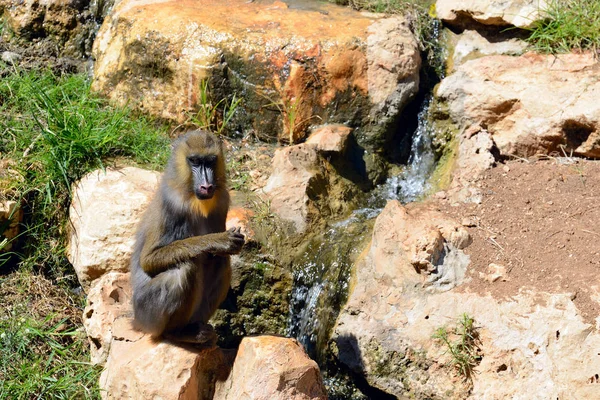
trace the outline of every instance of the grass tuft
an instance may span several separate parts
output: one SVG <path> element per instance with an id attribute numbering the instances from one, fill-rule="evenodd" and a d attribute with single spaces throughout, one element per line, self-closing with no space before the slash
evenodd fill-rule
<path id="1" fill-rule="evenodd" d="M 600 49 L 600 0 L 587 1 L 575 0 L 550 0 L 547 9 L 542 12 L 543 19 L 531 29 L 528 41 L 536 51 L 546 53 L 563 53 L 575 50 L 591 50 L 597 53 Z"/>
<path id="2" fill-rule="evenodd" d="M 450 364 L 456 368 L 459 374 L 466 380 L 471 380 L 474 368 L 478 365 L 482 357 L 480 353 L 478 334 L 474 325 L 474 319 L 464 312 L 459 318 L 455 328 L 442 327 L 438 328 L 433 335 L 433 339 L 437 340 L 444 344 L 451 358 Z"/>

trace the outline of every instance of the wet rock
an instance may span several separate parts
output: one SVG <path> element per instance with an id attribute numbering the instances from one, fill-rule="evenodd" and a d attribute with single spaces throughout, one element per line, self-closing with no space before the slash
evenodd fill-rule
<path id="1" fill-rule="evenodd" d="M 384 142 L 399 114 L 417 92 L 420 62 L 418 47 L 405 19 L 398 17 L 383 18 L 379 15 L 363 14 L 327 3 L 315 3 L 308 7 L 284 7 L 272 2 L 251 2 L 240 0 L 225 3 L 218 1 L 174 1 L 144 2 L 125 0 L 118 5 L 99 31 L 94 47 L 95 66 L 93 88 L 105 94 L 116 102 L 137 107 L 160 117 L 181 121 L 198 107 L 201 81 L 209 78 L 211 94 L 218 100 L 235 94 L 245 99 L 229 124 L 233 130 L 252 131 L 261 138 L 277 138 L 283 142 L 298 142 L 305 138 L 309 126 L 318 123 L 346 123 L 362 128 L 356 135 L 360 144 L 372 148 Z"/>
<path id="2" fill-rule="evenodd" d="M 596 99 L 600 90 L 600 84 L 596 79 L 600 66 L 592 54 L 541 55 L 530 53 L 519 57 L 501 56 L 489 56 L 470 61 L 459 67 L 457 72 L 444 79 L 437 90 L 438 99 L 447 104 L 451 119 L 465 131 L 483 131 L 479 128 L 484 126 L 502 156 L 528 157 L 537 154 L 576 155 L 595 158 L 600 157 L 600 133 L 597 128 L 600 122 L 600 106 Z"/>
<path id="3" fill-rule="evenodd" d="M 542 18 L 542 11 L 547 7 L 546 0 L 512 0 L 508 1 L 486 0 L 437 0 L 435 7 L 437 17 L 449 25 L 461 28 L 467 28 L 472 26 L 474 21 L 479 24 L 502 27 L 513 26 L 521 28 L 530 27 Z"/>
<path id="4" fill-rule="evenodd" d="M 120 169 L 108 169 L 104 171 L 95 171 L 87 175 L 74 186 L 73 199 L 69 212 L 71 227 L 68 248 L 68 257 L 76 272 L 82 286 L 87 289 L 93 281 L 110 271 L 127 272 L 134 242 L 137 223 L 155 191 L 159 180 L 159 173 L 132 167 L 127 167 Z"/>
<path id="5" fill-rule="evenodd" d="M 219 345 L 228 348 L 238 346 L 242 338 L 249 335 L 268 334 L 285 335 L 287 327 L 290 304 L 290 293 L 292 285 L 291 273 L 288 268 L 280 265 L 268 255 L 259 253 L 257 248 L 249 248 L 241 254 L 231 257 L 232 275 L 231 288 L 222 306 L 210 320 L 219 336 Z"/>
<path id="6" fill-rule="evenodd" d="M 326 393 L 317 364 L 307 356 L 301 345 L 294 339 L 271 336 L 246 337 L 240 345 L 230 374 L 226 381 L 217 383 L 214 399 L 225 400 L 251 399 L 294 400 L 327 399 Z"/>
<path id="7" fill-rule="evenodd" d="M 596 386 L 589 381 L 600 367 L 597 350 L 600 345 L 600 335 L 592 326 L 584 323 L 569 294 L 524 293 L 510 299 L 495 299 L 490 296 L 424 287 L 422 278 L 415 268 L 414 259 L 434 260 L 441 234 L 446 245 L 451 242 L 464 247 L 466 238 L 458 224 L 426 205 L 401 206 L 398 202 L 389 202 L 376 221 L 371 244 L 356 264 L 348 301 L 338 317 L 331 342 L 339 360 L 356 373 L 364 376 L 370 385 L 397 397 L 460 399 L 471 398 L 586 398 L 595 395 Z M 478 338 L 478 354 L 482 356 L 471 375 L 472 381 L 464 380 L 452 366 L 449 348 L 431 338 L 438 328 L 455 325 L 463 313 L 473 318 Z M 430 233 L 438 228 L 439 234 Z"/>
<path id="8" fill-rule="evenodd" d="M 360 187 L 367 179 L 358 171 L 354 171 L 354 166 L 340 160 L 339 153 L 332 151 L 334 144 L 327 142 L 331 140 L 339 142 L 336 146 L 341 150 L 345 147 L 343 138 L 337 136 L 347 137 L 347 131 L 339 126 L 330 138 L 324 138 L 325 133 L 332 133 L 329 128 L 305 143 L 281 148 L 276 151 L 272 163 L 272 173 L 263 190 L 270 201 L 271 211 L 277 215 L 290 226 L 290 233 L 302 233 L 326 216 L 340 214 L 351 208 L 361 191 Z"/>

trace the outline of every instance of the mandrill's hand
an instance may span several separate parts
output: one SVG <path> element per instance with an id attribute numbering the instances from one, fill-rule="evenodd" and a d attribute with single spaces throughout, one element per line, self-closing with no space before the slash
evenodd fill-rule
<path id="1" fill-rule="evenodd" d="M 245 237 L 241 232 L 241 228 L 240 227 L 236 228 L 232 228 L 224 232 L 218 234 L 219 240 L 215 244 L 214 249 L 214 253 L 219 254 L 237 254 L 240 252 L 243 245 L 245 241 Z"/>

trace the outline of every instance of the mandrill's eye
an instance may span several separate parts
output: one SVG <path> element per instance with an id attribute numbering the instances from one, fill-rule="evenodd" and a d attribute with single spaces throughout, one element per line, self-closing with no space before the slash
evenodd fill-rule
<path id="1" fill-rule="evenodd" d="M 215 165 L 217 160 L 217 156 L 211 155 L 206 155 L 202 156 L 198 155 L 192 155 L 187 157 L 188 161 L 192 167 L 198 167 L 202 165 L 207 166 L 205 167 L 211 168 Z"/>
<path id="2" fill-rule="evenodd" d="M 201 157 L 197 156 L 189 156 L 188 158 L 188 162 L 189 162 L 191 166 L 195 167 L 199 166 L 203 163 L 203 159 Z"/>

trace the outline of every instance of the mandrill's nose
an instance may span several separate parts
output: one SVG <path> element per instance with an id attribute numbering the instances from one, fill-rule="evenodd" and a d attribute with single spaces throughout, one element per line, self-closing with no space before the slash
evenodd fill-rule
<path id="1" fill-rule="evenodd" d="M 204 185 L 198 185 L 196 194 L 199 199 L 211 199 L 214 194 L 215 190 L 215 186 L 211 184 L 208 184 Z"/>

